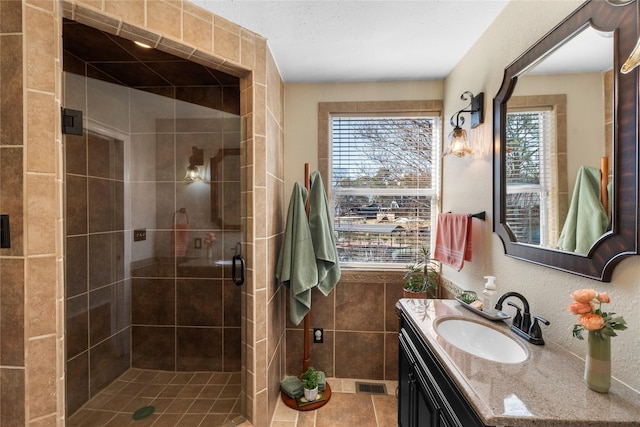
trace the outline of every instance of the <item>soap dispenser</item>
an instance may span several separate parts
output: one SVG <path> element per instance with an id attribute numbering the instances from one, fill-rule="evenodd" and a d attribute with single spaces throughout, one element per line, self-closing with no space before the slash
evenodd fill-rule
<path id="1" fill-rule="evenodd" d="M 482 293 L 483 295 L 483 306 L 482 310 L 486 313 L 494 316 L 497 312 L 495 308 L 496 300 L 496 293 L 495 276 L 485 276 L 484 278 L 488 280 L 485 284 L 485 287 Z"/>

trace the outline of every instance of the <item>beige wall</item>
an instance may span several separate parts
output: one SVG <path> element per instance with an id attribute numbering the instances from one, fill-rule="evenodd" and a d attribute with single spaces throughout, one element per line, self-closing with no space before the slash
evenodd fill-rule
<path id="1" fill-rule="evenodd" d="M 443 99 L 445 107 L 444 136 L 451 130 L 447 118 L 466 105 L 459 97 L 466 90 L 485 93 L 485 124 L 470 133 L 476 144 L 477 155 L 461 158 L 449 156 L 443 160 L 442 207 L 443 211 L 468 212 L 487 211 L 487 221 L 474 220 L 473 243 L 473 259 L 459 273 L 445 266 L 444 276 L 460 287 L 481 292 L 484 281 L 483 275 L 497 275 L 498 292 L 517 291 L 528 297 L 533 312 L 551 321 L 551 325 L 544 328 L 545 338 L 581 356 L 586 352 L 585 343 L 572 338 L 570 329 L 576 319 L 565 310 L 573 290 L 586 287 L 609 292 L 612 297 L 611 309 L 625 316 L 630 328 L 613 340 L 613 375 L 635 388 L 640 390 L 640 378 L 637 373 L 640 366 L 640 335 L 636 332 L 640 326 L 640 312 L 637 307 L 640 296 L 640 256 L 628 258 L 616 266 L 611 283 L 602 283 L 505 257 L 501 240 L 492 231 L 493 212 L 492 155 L 492 101 L 501 84 L 505 67 L 582 3 L 578 0 L 555 2 L 514 0 L 507 5 L 503 12 L 443 82 L 422 82 L 335 84 L 291 84 L 285 86 L 285 190 L 289 193 L 294 181 L 302 179 L 302 163 L 309 162 L 312 169 L 317 167 L 317 103 L 329 101 L 390 100 L 397 99 Z"/>
<path id="2" fill-rule="evenodd" d="M 552 324 L 544 329 L 545 339 L 555 342 L 583 358 L 586 351 L 586 343 L 571 338 L 571 326 L 577 320 L 565 310 L 573 290 L 587 287 L 609 292 L 612 298 L 611 310 L 623 315 L 629 324 L 629 330 L 621 332 L 612 341 L 613 375 L 635 388 L 640 390 L 640 377 L 637 373 L 640 366 L 640 336 L 636 333 L 640 325 L 640 315 L 637 304 L 640 293 L 640 256 L 630 257 L 620 263 L 614 271 L 611 283 L 602 283 L 505 257 L 501 241 L 492 231 L 492 160 L 490 148 L 484 156 L 466 159 L 445 159 L 443 169 L 443 209 L 456 211 L 475 210 L 486 210 L 489 215 L 485 223 L 474 222 L 474 259 L 459 273 L 445 268 L 445 276 L 464 288 L 480 291 L 484 281 L 482 276 L 489 274 L 497 276 L 498 292 L 517 291 L 528 297 L 532 312 L 549 320 Z M 504 69 L 522 52 L 544 35 L 558 22 L 583 2 L 579 1 L 545 2 L 515 1 L 509 3 L 497 20 L 445 80 L 445 107 L 449 114 L 458 106 L 457 95 L 464 90 L 484 91 L 488 99 L 485 125 L 481 127 L 482 138 L 489 148 L 492 140 L 492 99 L 500 88 Z"/>
<path id="3" fill-rule="evenodd" d="M 309 163 L 311 172 L 318 169 L 317 155 L 318 149 L 318 103 L 323 102 L 418 100 L 440 100 L 443 96 L 443 81 L 421 81 L 419 82 L 387 82 L 383 83 L 367 82 L 362 83 L 292 84 L 285 85 L 285 150 L 284 154 L 285 166 L 285 190 L 288 197 L 296 181 L 303 181 L 304 175 L 304 163 Z"/>

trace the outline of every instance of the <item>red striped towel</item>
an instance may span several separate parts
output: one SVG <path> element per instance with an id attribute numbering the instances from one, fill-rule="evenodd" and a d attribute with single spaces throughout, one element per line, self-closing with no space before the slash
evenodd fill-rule
<path id="1" fill-rule="evenodd" d="M 189 236 L 189 224 L 174 224 L 172 232 L 172 256 L 176 256 L 181 257 L 186 256 L 187 249 Z"/>
<path id="2" fill-rule="evenodd" d="M 454 268 L 459 272 L 462 268 L 465 261 L 471 261 L 472 255 L 472 220 L 465 214 L 444 214 L 440 213 L 438 217 L 436 235 L 436 242 L 434 254 L 434 258 Z"/>

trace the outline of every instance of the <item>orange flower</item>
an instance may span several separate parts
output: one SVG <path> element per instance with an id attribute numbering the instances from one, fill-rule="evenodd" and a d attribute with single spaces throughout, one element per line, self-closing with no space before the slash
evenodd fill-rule
<path id="1" fill-rule="evenodd" d="M 584 314 L 579 317 L 578 323 L 585 329 L 590 331 L 594 331 L 599 330 L 603 328 L 605 323 L 603 317 L 597 314 L 587 313 L 589 314 Z"/>
<path id="2" fill-rule="evenodd" d="M 574 314 L 581 314 L 590 313 L 592 309 L 592 305 L 590 303 L 586 303 L 578 302 L 577 301 L 568 305 L 568 311 L 569 311 Z"/>
<path id="3" fill-rule="evenodd" d="M 604 312 L 602 309 L 602 303 L 610 303 L 610 296 L 605 292 L 599 293 L 592 289 L 581 289 L 572 293 L 571 296 L 574 300 L 567 308 L 568 311 L 579 316 L 578 324 L 573 324 L 572 333 L 575 338 L 582 340 L 582 332 L 585 330 L 591 331 L 600 336 L 617 336 L 615 331 L 627 329 L 626 322 L 622 316 L 618 316 L 614 317 L 615 313 L 611 312 Z"/>
<path id="4" fill-rule="evenodd" d="M 598 293 L 595 290 L 591 289 L 582 289 L 580 290 L 574 291 L 571 295 L 571 296 L 575 301 L 583 303 L 587 303 L 597 297 Z"/>

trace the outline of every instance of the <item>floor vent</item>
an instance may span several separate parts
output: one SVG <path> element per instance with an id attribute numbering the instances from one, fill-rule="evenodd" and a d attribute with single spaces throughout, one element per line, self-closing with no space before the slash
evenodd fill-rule
<path id="1" fill-rule="evenodd" d="M 386 395 L 386 388 L 385 384 L 369 383 L 356 382 L 356 392 L 363 394 L 369 394 Z"/>

